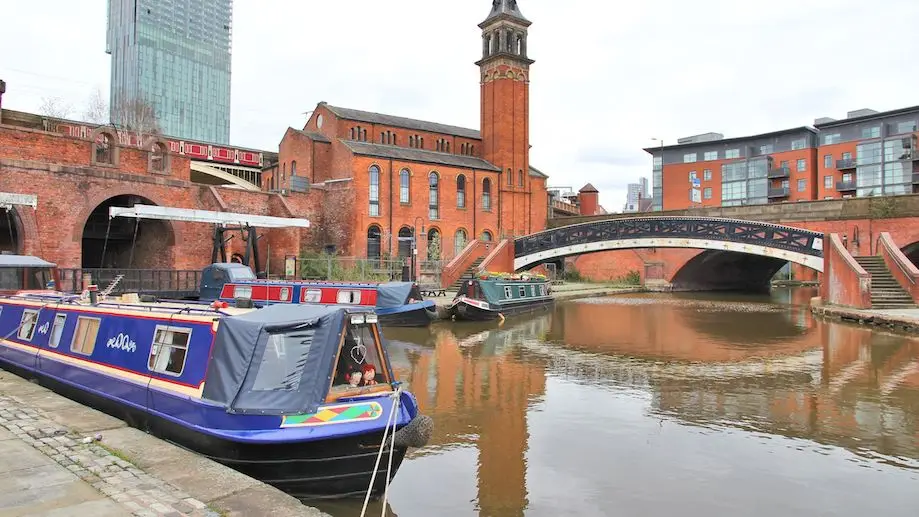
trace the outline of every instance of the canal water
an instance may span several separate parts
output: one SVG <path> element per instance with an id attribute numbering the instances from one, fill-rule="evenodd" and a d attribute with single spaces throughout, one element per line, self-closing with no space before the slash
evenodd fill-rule
<path id="1" fill-rule="evenodd" d="M 919 339 L 868 328 L 814 319 L 807 308 L 813 289 L 775 290 L 768 296 L 644 294 L 561 302 L 551 313 L 509 319 L 503 324 L 440 324 L 424 330 L 386 329 L 396 373 L 416 396 L 423 412 L 434 417 L 435 431 L 430 446 L 411 452 L 391 485 L 386 515 L 411 516 L 780 516 L 919 516 Z M 362 501 L 318 504 L 335 517 L 360 515 Z M 367 515 L 381 515 L 381 502 L 371 505 Z"/>

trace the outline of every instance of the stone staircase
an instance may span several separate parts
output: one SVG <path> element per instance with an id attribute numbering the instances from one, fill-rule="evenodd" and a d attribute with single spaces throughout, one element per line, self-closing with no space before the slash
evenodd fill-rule
<path id="1" fill-rule="evenodd" d="M 916 306 L 909 293 L 902 288 L 892 274 L 881 256 L 861 256 L 853 258 L 871 275 L 871 293 L 872 309 L 898 309 L 915 308 Z"/>
<path id="2" fill-rule="evenodd" d="M 485 257 L 484 256 L 475 260 L 471 265 L 448 289 L 449 290 L 454 292 L 458 291 L 461 285 L 465 282 L 474 279 L 477 271 L 481 263 L 484 261 Z"/>

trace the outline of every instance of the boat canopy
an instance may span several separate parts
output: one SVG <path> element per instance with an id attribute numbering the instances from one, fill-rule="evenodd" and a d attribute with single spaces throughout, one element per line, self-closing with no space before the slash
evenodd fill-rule
<path id="1" fill-rule="evenodd" d="M 261 415 L 279 415 L 313 413 L 323 403 L 328 392 L 346 318 L 352 313 L 372 311 L 357 307 L 346 308 L 333 306 L 276 304 L 241 315 L 222 318 L 219 325 L 202 397 L 225 406 L 230 413 Z"/>
<path id="2" fill-rule="evenodd" d="M 0 254 L 0 268 L 52 268 L 56 266 L 56 264 L 48 262 L 39 258 L 34 256 L 24 255 Z"/>
<path id="3" fill-rule="evenodd" d="M 388 282 L 380 284 L 377 289 L 377 298 L 376 307 L 393 307 L 405 305 L 415 284 L 411 282 Z M 419 294 L 418 298 L 421 298 Z"/>

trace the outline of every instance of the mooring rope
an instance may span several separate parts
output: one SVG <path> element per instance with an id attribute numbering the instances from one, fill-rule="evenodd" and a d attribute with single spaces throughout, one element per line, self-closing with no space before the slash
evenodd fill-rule
<path id="1" fill-rule="evenodd" d="M 397 422 L 395 418 L 401 397 L 402 385 L 398 385 L 391 396 L 394 398 L 391 411 L 384 429 L 384 433 L 374 466 L 370 482 L 362 508 L 361 517 L 365 517 L 369 501 L 375 481 L 383 451 L 385 450 L 386 442 L 390 429 L 390 423 L 392 423 L 393 439 L 394 444 L 395 429 Z M 389 468 L 391 468 L 392 452 L 392 444 L 391 449 L 387 474 L 386 489 L 388 492 L 389 478 Z M 385 515 L 385 503 L 384 501 L 383 510 Z"/>
<path id="2" fill-rule="evenodd" d="M 382 505 L 381 517 L 385 517 L 388 497 L 388 490 L 390 485 L 392 464 L 394 452 L 395 433 L 395 428 L 397 422 L 394 417 L 393 422 L 393 431 L 391 435 L 390 449 L 386 474 L 386 480 Z M 400 409 L 401 396 L 396 396 L 393 406 L 392 413 L 397 414 Z M 397 393 L 401 393 L 401 386 L 397 389 Z M 385 446 L 385 440 L 381 445 Z"/>

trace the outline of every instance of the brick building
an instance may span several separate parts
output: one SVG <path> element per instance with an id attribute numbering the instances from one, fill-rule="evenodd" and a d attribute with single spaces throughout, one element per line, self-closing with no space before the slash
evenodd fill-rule
<path id="1" fill-rule="evenodd" d="M 455 256 L 474 238 L 489 241 L 544 230 L 548 213 L 547 176 L 529 165 L 529 69 L 533 61 L 527 56 L 527 28 L 531 25 L 513 0 L 496 0 L 486 20 L 482 22 L 482 58 L 475 64 L 480 67 L 481 125 L 478 130 L 319 103 L 303 129 L 288 128 L 280 143 L 278 163 L 269 165 L 262 173 L 263 189 L 289 192 L 294 182 L 330 185 L 324 209 L 332 211 L 351 210 L 325 231 L 346 236 L 337 251 L 354 256 L 409 256 L 412 236 L 416 237 L 421 260 L 449 259 Z"/>
<path id="2" fill-rule="evenodd" d="M 679 139 L 676 145 L 645 148 L 652 157 L 654 210 L 676 210 L 702 206 L 733 206 L 869 196 L 910 194 L 919 191 L 919 153 L 915 153 L 919 120 L 919 106 L 883 112 L 865 109 L 849 112 L 845 119 L 822 118 L 815 120 L 814 128 L 807 126 L 751 136 L 726 139 L 720 133 L 710 133 Z M 697 199 L 692 198 L 692 178 L 699 178 Z"/>

